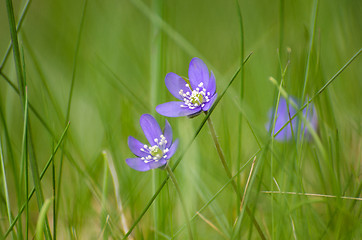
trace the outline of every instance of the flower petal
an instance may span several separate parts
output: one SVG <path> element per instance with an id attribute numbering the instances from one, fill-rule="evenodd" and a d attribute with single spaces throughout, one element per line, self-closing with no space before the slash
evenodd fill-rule
<path id="1" fill-rule="evenodd" d="M 172 102 L 167 102 L 159 105 L 156 107 L 156 111 L 160 114 L 169 117 L 175 117 L 186 116 L 194 114 L 200 111 L 201 111 L 201 107 L 198 107 L 194 109 L 190 109 L 187 107 L 182 107 L 180 106 L 184 104 L 183 102 L 175 101 L 170 101 Z"/>
<path id="2" fill-rule="evenodd" d="M 179 93 L 180 90 L 182 89 L 184 93 L 189 92 L 190 90 L 190 89 L 186 87 L 186 81 L 181 77 L 174 73 L 171 72 L 167 74 L 165 78 L 165 83 L 167 88 L 173 96 L 180 100 L 183 100 L 183 98 Z"/>
<path id="3" fill-rule="evenodd" d="M 143 146 L 145 145 L 133 137 L 131 136 L 129 136 L 128 141 L 128 145 L 133 154 L 140 157 L 144 157 L 148 155 L 148 153 L 141 151 L 141 148 L 145 147 Z"/>
<path id="4" fill-rule="evenodd" d="M 161 167 L 165 165 L 166 163 L 167 165 L 167 160 L 165 159 L 161 159 L 157 162 L 150 162 L 149 165 L 150 169 L 153 169 Z"/>
<path id="5" fill-rule="evenodd" d="M 205 89 L 208 85 L 209 81 L 209 71 L 206 65 L 201 59 L 197 58 L 193 58 L 190 63 L 189 67 L 189 71 L 188 73 L 190 82 L 192 89 L 196 89 L 198 87 L 199 83 L 203 82 Z"/>
<path id="6" fill-rule="evenodd" d="M 173 143 L 169 149 L 169 153 L 168 151 L 166 159 L 169 159 L 173 156 L 177 149 L 179 141 L 177 138 Z"/>
<path id="7" fill-rule="evenodd" d="M 210 94 L 214 94 L 216 90 L 216 82 L 215 77 L 212 71 L 211 72 L 209 82 L 207 86 L 205 87 L 207 92 L 210 92 Z"/>
<path id="8" fill-rule="evenodd" d="M 151 169 L 149 163 L 145 163 L 144 161 L 139 158 L 130 158 L 126 159 L 126 164 L 127 162 L 128 166 L 138 171 L 147 171 Z"/>
<path id="9" fill-rule="evenodd" d="M 204 107 L 201 109 L 204 111 L 208 111 L 210 109 L 217 97 L 217 93 L 216 92 L 212 98 L 211 98 L 209 102 L 205 103 Z"/>
<path id="10" fill-rule="evenodd" d="M 275 130 L 274 132 L 276 133 L 283 127 L 285 123 L 289 121 L 291 116 L 292 117 L 295 113 L 295 109 L 290 105 L 289 104 L 289 109 L 286 101 L 284 98 L 280 98 L 278 108 L 277 115 L 275 123 Z M 290 123 L 288 123 L 289 124 L 275 136 L 275 139 L 278 140 L 283 141 L 288 140 L 292 137 L 292 133 Z M 297 123 L 297 118 L 294 118 L 291 123 L 292 123 L 293 131 L 295 131 Z M 274 117 L 273 112 L 272 110 L 270 114 L 272 119 Z M 267 129 L 269 132 L 269 125 L 268 123 Z"/>
<path id="11" fill-rule="evenodd" d="M 151 146 L 155 145 L 157 143 L 153 140 L 156 138 L 159 139 L 162 134 L 160 127 L 154 117 L 148 114 L 143 114 L 140 119 L 140 123 L 141 127 L 142 128 L 145 135 Z"/>
<path id="12" fill-rule="evenodd" d="M 165 122 L 164 135 L 167 141 L 166 147 L 169 148 L 171 146 L 172 140 L 172 129 L 168 121 L 166 120 Z"/>

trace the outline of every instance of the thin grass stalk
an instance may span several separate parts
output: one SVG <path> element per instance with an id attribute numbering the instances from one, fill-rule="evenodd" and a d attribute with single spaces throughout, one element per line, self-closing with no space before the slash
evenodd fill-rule
<path id="1" fill-rule="evenodd" d="M 25 208 L 26 212 L 25 225 L 25 239 L 28 239 L 29 219 L 29 211 L 27 198 L 28 194 L 29 182 L 28 171 L 29 173 L 28 164 L 28 94 L 27 87 L 25 87 L 25 104 L 24 115 L 23 128 L 22 149 L 21 157 L 22 161 L 22 166 L 23 166 L 20 172 L 21 172 L 21 177 L 25 175 L 24 179 L 25 183 L 25 198 L 24 196 L 26 203 Z M 19 221 L 19 225 L 21 228 L 21 221 Z M 20 208 L 20 201 L 19 204 L 18 208 Z M 22 196 L 20 199 L 24 198 Z M 22 185 L 22 180 L 21 183 Z"/>
<path id="2" fill-rule="evenodd" d="M 28 147 L 29 157 L 30 169 L 31 171 L 34 184 L 35 188 L 35 192 L 37 197 L 37 202 L 39 210 L 39 212 L 42 208 L 44 203 L 44 198 L 41 184 L 41 180 L 39 174 L 38 166 L 34 150 L 33 141 L 32 142 L 31 126 L 29 120 L 28 121 L 28 130 L 29 132 L 28 137 L 29 149 Z M 48 220 L 46 216 L 45 217 L 45 230 L 44 228 L 45 234 L 45 239 L 52 239 Z"/>
<path id="3" fill-rule="evenodd" d="M 313 8 L 312 13 L 310 31 L 311 29 L 312 34 L 310 34 L 309 45 L 308 53 L 307 62 L 305 73 L 303 89 L 301 101 L 303 102 L 305 97 L 307 85 L 308 83 L 310 70 L 311 60 L 311 55 L 313 50 L 314 44 L 315 35 L 317 19 L 318 9 L 319 4 L 319 0 L 314 0 L 313 3 Z"/>
<path id="4" fill-rule="evenodd" d="M 244 70 L 243 66 L 244 52 L 244 37 L 243 20 L 239 2 L 238 0 L 235 0 L 236 2 L 240 28 L 240 80 L 240 102 L 241 104 L 244 98 Z M 238 168 L 241 164 L 242 154 L 242 128 L 242 124 L 243 118 L 241 113 L 239 113 L 238 126 L 238 145 L 237 166 Z M 239 193 L 241 191 L 240 186 L 238 183 L 238 189 Z M 240 176 L 239 175 L 236 182 L 240 182 Z"/>
<path id="5" fill-rule="evenodd" d="M 191 225 L 189 219 L 191 218 L 189 218 L 185 202 L 184 201 L 181 190 L 180 189 L 177 181 L 175 176 L 174 176 L 173 172 L 169 166 L 170 165 L 166 164 L 166 168 L 165 169 L 167 170 L 168 174 L 172 181 L 174 185 L 179 196 L 180 201 L 182 205 L 182 207 L 186 221 L 188 230 L 189 238 L 190 239 L 192 240 L 193 238 L 192 230 Z"/>
<path id="6" fill-rule="evenodd" d="M 276 121 L 277 117 L 278 110 L 280 97 L 281 95 L 281 90 L 284 82 L 285 70 L 282 74 L 282 76 L 280 84 L 278 89 L 276 106 L 275 109 L 273 118 L 272 131 L 272 136 L 274 136 L 275 130 Z M 275 239 L 275 231 L 274 212 L 274 198 L 272 193 L 270 200 L 271 202 L 271 207 L 272 217 L 271 215 L 272 221 L 272 230 L 271 235 L 272 239 Z M 271 186 L 270 186 L 273 192 L 273 185 L 274 187 L 273 180 L 273 175 L 274 177 L 273 170 L 273 154 L 271 154 L 270 162 Z M 273 153 L 274 151 L 274 137 L 272 137 L 271 140 L 271 149 Z"/>
<path id="7" fill-rule="evenodd" d="M 360 197 L 358 197 L 342 196 L 323 194 L 315 193 L 291 192 L 271 191 L 262 191 L 262 193 L 270 194 L 272 193 L 276 194 L 291 195 L 307 196 L 312 197 L 332 198 L 337 198 L 348 200 L 358 201 L 362 201 L 362 198 Z"/>
<path id="8" fill-rule="evenodd" d="M 22 58 L 23 66 L 24 80 L 23 78 L 25 88 L 24 97 L 23 123 L 23 130 L 22 149 L 20 163 L 21 161 L 20 178 L 20 183 L 18 189 L 20 189 L 24 190 L 23 187 L 23 182 L 24 168 L 25 170 L 25 196 L 23 196 L 23 192 L 19 192 L 18 195 L 18 208 L 20 208 L 22 200 L 27 198 L 28 190 L 28 134 L 28 93 L 26 77 L 25 59 L 24 50 L 22 46 Z M 19 229 L 19 238 L 22 239 L 24 238 L 23 233 L 22 221 L 18 221 Z M 29 220 L 28 211 L 28 207 L 26 210 L 26 231 L 28 230 Z M 26 238 L 28 235 L 28 233 L 26 233 Z"/>
<path id="9" fill-rule="evenodd" d="M 129 229 L 128 226 L 126 217 L 124 213 L 122 201 L 121 200 L 119 182 L 120 182 L 118 177 L 116 169 L 114 164 L 113 159 L 111 155 L 108 151 L 103 151 L 103 154 L 106 159 L 109 169 L 112 179 L 114 188 L 114 192 L 118 208 L 120 215 L 121 221 L 120 219 L 121 225 L 121 227 L 124 233 L 128 232 Z M 130 235 L 129 239 L 132 240 L 134 239 Z"/>
<path id="10" fill-rule="evenodd" d="M 103 231 L 103 239 L 108 239 L 109 234 L 108 233 L 108 220 L 109 216 L 107 213 L 106 205 L 107 203 L 108 182 L 108 162 L 105 154 L 103 153 L 102 155 L 104 163 L 103 176 L 102 194 L 101 211 L 101 223 Z"/>
<path id="11" fill-rule="evenodd" d="M 53 196 L 52 200 L 53 202 L 53 239 L 55 240 L 58 238 L 56 237 L 57 231 L 57 220 L 55 219 L 56 211 L 56 207 L 55 207 L 57 202 L 56 201 L 56 173 L 54 161 L 52 161 L 52 188 Z"/>
<path id="12" fill-rule="evenodd" d="M 67 110 L 66 116 L 66 120 L 65 125 L 69 122 L 71 106 L 72 102 L 73 92 L 75 80 L 78 58 L 82 32 L 84 24 L 86 8 L 88 0 L 84 0 L 83 4 L 83 8 L 81 17 L 80 26 L 78 31 L 77 40 L 76 44 L 74 57 L 73 62 L 73 66 L 71 84 L 69 91 Z M 57 221 L 58 214 L 59 210 L 59 199 L 61 191 L 61 190 L 62 168 L 64 155 L 64 150 L 63 150 L 61 154 L 59 165 L 58 178 L 57 183 L 58 181 L 58 188 L 56 196 L 57 197 L 56 201 L 57 205 L 55 206 L 56 210 L 56 214 L 54 217 L 55 221 Z M 63 145 L 64 149 L 66 147 L 66 141 Z"/>
<path id="13" fill-rule="evenodd" d="M 172 166 L 172 171 L 176 171 L 175 170 L 181 161 L 187 150 L 189 149 L 196 138 L 205 124 L 207 120 L 219 102 L 224 96 L 229 88 L 236 78 L 236 77 L 240 71 L 240 67 L 235 73 L 232 78 L 229 82 L 227 86 L 222 93 L 216 100 L 215 102 L 206 115 L 200 124 L 193 137 L 186 146 L 185 150 L 183 151 L 176 161 L 173 167 Z M 125 239 L 131 234 L 133 230 L 143 217 L 158 195 L 166 184 L 169 178 L 169 176 L 167 176 L 164 180 L 159 187 L 146 206 L 125 235 L 123 239 Z M 248 61 L 252 53 L 250 53 L 246 58 L 244 61 L 244 64 Z"/>

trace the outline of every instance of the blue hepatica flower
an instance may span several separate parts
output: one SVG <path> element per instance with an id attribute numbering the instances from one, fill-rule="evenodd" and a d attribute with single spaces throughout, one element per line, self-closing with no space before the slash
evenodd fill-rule
<path id="1" fill-rule="evenodd" d="M 279 103 L 278 109 L 276 117 L 275 128 L 275 133 L 277 133 L 291 118 L 296 113 L 298 109 L 295 109 L 290 103 L 289 106 L 284 98 L 280 98 Z M 295 135 L 297 133 L 298 121 L 300 121 L 299 117 L 297 116 L 291 121 L 292 127 L 291 129 L 290 123 L 282 130 L 275 136 L 275 139 L 282 141 L 288 140 L 292 137 L 292 128 Z M 306 107 L 303 111 L 303 115 L 315 132 L 317 128 L 317 115 L 314 107 L 311 103 L 308 108 L 308 112 L 306 115 L 307 109 Z M 304 134 L 308 134 L 308 126 L 306 128 L 303 120 L 300 127 L 304 130 Z M 274 111 L 270 109 L 269 114 L 269 119 L 274 118 Z M 270 121 L 266 124 L 266 128 L 269 132 L 270 127 Z M 293 98 L 289 98 L 293 101 L 296 102 Z"/>
<path id="2" fill-rule="evenodd" d="M 166 120 L 164 131 L 163 133 L 160 127 L 154 117 L 148 114 L 143 114 L 140 119 L 140 124 L 143 131 L 149 143 L 149 145 L 142 143 L 130 135 L 128 139 L 128 143 L 130 150 L 138 157 L 134 158 L 130 158 L 126 159 L 126 163 L 132 168 L 139 171 L 147 171 L 151 169 L 163 167 L 176 151 L 178 144 L 178 138 L 172 144 L 172 129 L 168 121 Z"/>
<path id="3" fill-rule="evenodd" d="M 189 78 L 189 84 L 183 78 L 172 72 L 168 73 L 165 78 L 165 85 L 173 96 L 181 101 L 174 101 L 161 104 L 156 107 L 156 111 L 160 114 L 169 117 L 174 117 L 187 116 L 192 117 L 197 115 L 204 111 L 208 111 L 211 107 L 217 97 L 215 76 L 212 71 L 210 73 L 205 63 L 200 58 L 193 58 L 190 63 L 188 72 Z"/>

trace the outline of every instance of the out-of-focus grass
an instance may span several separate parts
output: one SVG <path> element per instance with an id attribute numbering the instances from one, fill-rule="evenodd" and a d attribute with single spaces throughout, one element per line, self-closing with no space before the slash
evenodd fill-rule
<path id="1" fill-rule="evenodd" d="M 84 1 L 31 1 L 18 36 L 25 64 L 29 106 L 28 112 L 33 146 L 34 158 L 41 173 L 66 127 L 67 110 L 75 56 L 78 32 L 81 32 L 74 78 L 74 86 L 69 118 L 71 123 L 62 147 L 54 158 L 54 176 L 50 167 L 40 181 L 45 200 L 54 197 L 57 205 L 56 238 L 95 239 L 106 237 L 118 239 L 132 226 L 167 175 L 165 171 L 157 170 L 141 173 L 128 168 L 124 160 L 132 155 L 127 145 L 128 135 L 145 140 L 138 122 L 142 113 L 153 113 L 156 105 L 172 99 L 164 84 L 164 75 L 170 71 L 187 77 L 189 61 L 194 57 L 201 57 L 215 74 L 219 94 L 225 88 L 240 65 L 240 25 L 236 1 L 143 1 L 139 0 L 101 1 L 88 1 L 85 11 L 84 24 L 80 30 Z M 284 239 L 338 238 L 361 239 L 361 200 L 340 199 L 338 196 L 361 197 L 361 180 L 362 114 L 361 110 L 362 78 L 361 57 L 357 57 L 327 89 L 313 100 L 318 113 L 318 135 L 322 148 L 312 139 L 308 141 L 274 142 L 271 149 L 265 127 L 278 90 L 268 79 L 271 75 L 280 83 L 280 67 L 284 68 L 288 60 L 287 48 L 291 48 L 290 61 L 284 80 L 284 90 L 301 100 L 306 70 L 314 0 L 300 2 L 278 1 L 239 1 L 244 27 L 244 55 L 254 52 L 244 67 L 244 99 L 240 101 L 240 77 L 236 79 L 211 115 L 228 163 L 234 175 L 259 149 L 253 130 L 261 143 L 262 149 L 257 155 L 253 178 L 249 186 L 246 203 L 252 211 L 267 238 Z M 205 127 L 185 153 L 175 173 L 191 217 L 206 204 L 210 204 L 192 222 L 195 239 L 225 239 L 238 235 L 234 225 L 239 212 L 239 201 L 230 185 L 222 188 L 229 181 L 220 163 L 209 132 Z M 314 42 L 310 56 L 309 77 L 305 94 L 310 99 L 361 48 L 362 34 L 361 1 L 319 1 Z M 5 78 L 18 85 L 12 51 L 0 72 L 0 133 L 6 176 L 7 192 L 1 177 L 0 204 L 0 238 L 6 233 L 10 224 L 8 219 L 14 219 L 25 202 L 25 167 L 22 159 L 24 124 L 24 110 L 17 94 Z M 136 239 L 155 239 L 172 238 L 185 223 L 180 203 L 172 182 L 167 182 L 156 199 L 155 207 L 150 207 L 130 235 Z M 182 118 L 168 119 L 173 127 L 175 137 L 180 138 L 180 147 L 174 158 L 170 160 L 171 167 L 194 135 L 204 116 L 192 119 Z M 5 2 L 0 8 L 0 61 L 5 54 L 11 40 Z M 29 239 L 35 235 L 39 210 L 35 194 L 29 202 Z M 258 235 L 246 214 L 241 220 L 239 237 L 257 239 Z M 114 173 L 106 172 L 102 150 L 110 154 L 118 179 L 119 193 L 115 194 Z M 25 211 L 7 239 L 25 237 L 26 221 Z M 278 189 L 283 192 L 312 193 L 334 195 L 338 198 L 316 197 L 275 193 L 271 195 L 263 192 Z M 244 189 L 251 165 L 250 161 L 239 175 L 240 190 Z M 15 21 L 19 20 L 25 1 L 15 1 L 14 5 Z M 242 146 L 238 146 L 239 113 L 243 115 Z M 48 210 L 49 229 L 54 233 L 54 213 Z M 29 168 L 29 194 L 35 185 Z M 182 239 L 187 238 L 187 232 L 185 227 L 175 238 Z M 63 158 L 61 184 L 58 182 L 61 154 Z M 57 190 L 61 186 L 60 195 L 53 196 L 53 179 Z M 154 115 L 163 127 L 165 117 Z M 8 217 L 8 205 L 13 216 Z M 280 3 L 284 10 L 280 16 Z M 213 201 L 208 202 L 221 189 Z M 9 192 L 8 204 L 5 196 Z M 123 212 L 118 209 L 121 203 Z"/>

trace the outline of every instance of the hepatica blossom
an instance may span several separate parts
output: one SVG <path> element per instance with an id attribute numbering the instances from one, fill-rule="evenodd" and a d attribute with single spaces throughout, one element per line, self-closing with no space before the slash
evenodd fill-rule
<path id="1" fill-rule="evenodd" d="M 277 133 L 290 119 L 296 113 L 298 109 L 295 109 L 290 103 L 288 107 L 287 101 L 283 98 L 280 98 L 277 113 L 275 125 L 275 133 Z M 291 121 L 292 125 L 291 128 L 290 123 L 282 130 L 274 138 L 281 141 L 291 139 L 292 135 L 292 128 L 294 134 L 297 134 L 298 121 L 301 119 L 297 116 Z M 314 131 L 317 129 L 317 115 L 314 106 L 310 104 L 308 109 L 308 113 L 306 114 L 307 110 L 306 108 L 302 111 L 305 118 L 310 124 Z M 302 120 L 301 127 L 306 135 L 308 135 L 308 126 L 307 128 Z M 274 117 L 274 112 L 272 108 L 269 112 L 269 120 Z M 270 127 L 270 120 L 266 125 L 266 129 L 269 131 Z M 294 99 L 291 98 L 295 103 Z"/>
<path id="2" fill-rule="evenodd" d="M 208 111 L 211 107 L 217 97 L 215 77 L 212 71 L 210 73 L 205 63 L 200 58 L 193 58 L 190 63 L 188 72 L 189 78 L 188 82 L 184 79 L 176 74 L 171 72 L 166 75 L 165 80 L 166 86 L 172 95 L 180 101 L 173 101 L 161 104 L 156 107 L 156 111 L 160 114 L 169 117 L 174 117 L 187 116 L 191 117 L 196 116 L 203 111 Z"/>
<path id="3" fill-rule="evenodd" d="M 134 158 L 130 158 L 126 159 L 126 163 L 132 168 L 139 171 L 147 171 L 151 169 L 163 167 L 176 151 L 178 144 L 178 138 L 172 144 L 172 129 L 168 121 L 166 120 L 164 131 L 163 133 L 160 127 L 154 117 L 148 114 L 143 114 L 140 119 L 140 124 L 143 131 L 148 141 L 149 145 L 142 143 L 130 135 L 128 139 L 128 143 L 130 150 L 138 157 Z"/>

